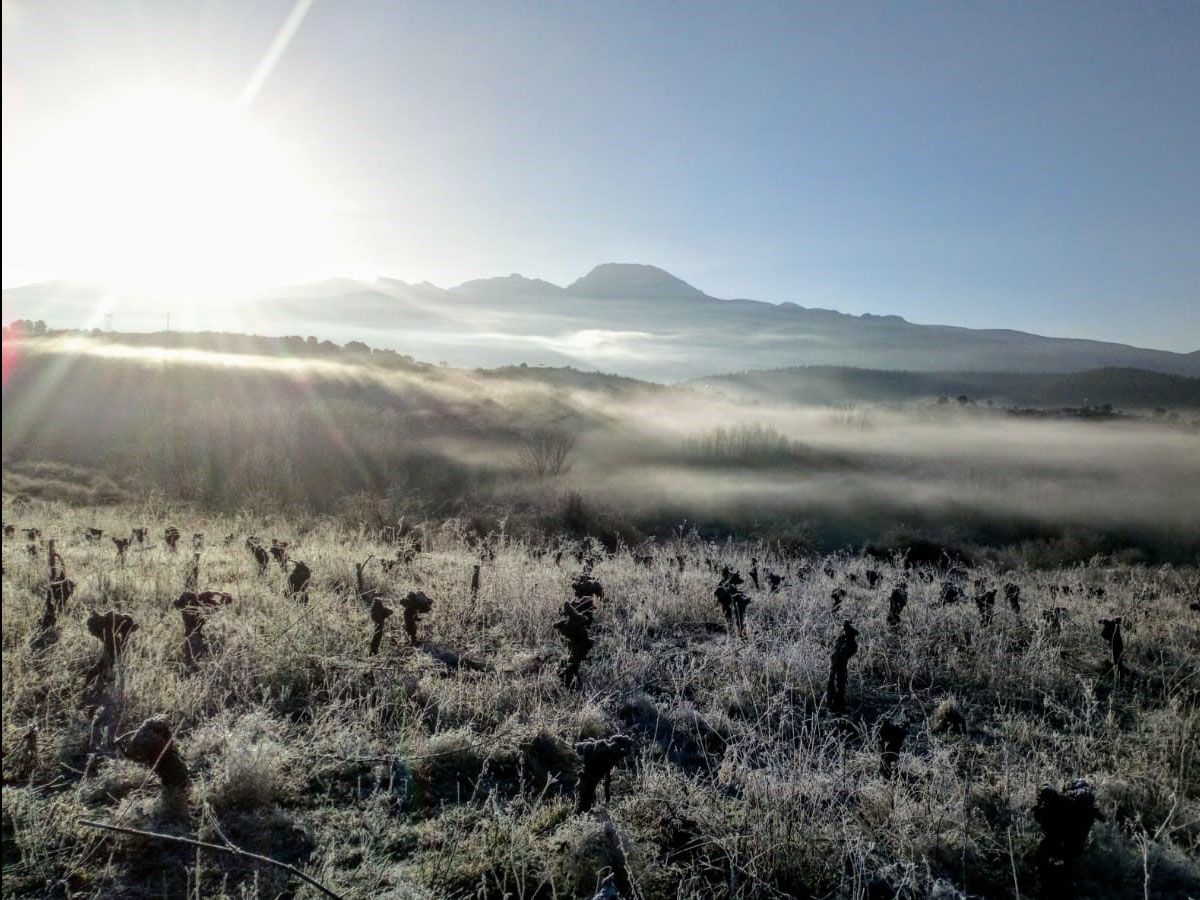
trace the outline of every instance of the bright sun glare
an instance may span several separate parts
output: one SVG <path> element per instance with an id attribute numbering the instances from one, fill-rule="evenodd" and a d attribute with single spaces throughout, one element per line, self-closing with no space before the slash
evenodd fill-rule
<path id="1" fill-rule="evenodd" d="M 38 224 L 53 238 L 58 254 L 89 274 L 121 288 L 183 294 L 254 287 L 278 280 L 279 273 L 296 269 L 296 260 L 310 260 L 321 245 L 319 199 L 312 180 L 291 152 L 232 104 L 219 105 L 180 92 L 130 95 L 72 117 L 50 138 L 23 187 L 37 194 L 35 207 L 46 219 Z"/>

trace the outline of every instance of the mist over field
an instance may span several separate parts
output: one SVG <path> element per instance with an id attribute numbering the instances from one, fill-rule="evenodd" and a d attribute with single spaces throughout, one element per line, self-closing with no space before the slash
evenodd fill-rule
<path id="1" fill-rule="evenodd" d="M 1113 529 L 1125 524 L 1170 532 L 1199 525 L 1200 471 L 1195 459 L 1200 447 L 1195 429 L 1166 428 L 1152 423 L 1098 423 L 1063 421 L 1025 421 L 1006 416 L 921 409 L 841 411 L 809 407 L 743 408 L 706 400 L 632 404 L 624 410 L 627 425 L 643 438 L 646 457 L 657 443 L 665 450 L 719 424 L 749 428 L 766 425 L 796 443 L 795 460 L 780 459 L 774 466 L 752 459 L 745 465 L 694 466 L 686 462 L 655 465 L 631 450 L 627 468 L 611 474 L 603 462 L 585 473 L 598 490 L 621 497 L 623 504 L 653 503 L 652 497 L 673 506 L 686 496 L 714 515 L 729 507 L 793 512 L 832 519 L 877 515 L 893 520 L 931 521 L 944 512 L 952 519 L 973 512 L 983 519 L 1036 521 Z M 620 459 L 621 448 L 598 434 L 595 460 Z"/>
<path id="2" fill-rule="evenodd" d="M 719 381 L 671 386 L 561 369 L 470 370 L 433 366 L 358 345 L 321 353 L 303 342 L 286 354 L 287 343 L 218 336 L 152 341 L 60 336 L 26 340 L 4 393 L 6 480 L 12 489 L 37 487 L 21 467 L 51 461 L 99 473 L 125 496 L 151 491 L 226 508 L 251 500 L 260 507 L 331 512 L 363 492 L 431 514 L 515 515 L 550 526 L 567 496 L 577 493 L 593 508 L 596 520 L 576 527 L 620 530 L 625 541 L 669 533 L 686 521 L 714 535 L 748 535 L 802 542 L 824 550 L 918 537 L 995 547 L 1049 541 L 1070 544 L 1075 555 L 1125 550 L 1155 558 L 1191 559 L 1200 545 L 1200 435 L 1188 405 L 1200 403 L 1200 381 L 1173 376 L 1181 410 L 1136 410 L 1126 415 L 1111 405 L 1048 412 L 986 405 L 983 398 L 920 397 L 889 403 L 808 404 L 776 394 L 713 389 Z M 550 429 L 571 439 L 562 473 L 533 473 L 521 457 L 529 435 Z M 1092 387 L 1115 381 L 1099 372 Z"/>

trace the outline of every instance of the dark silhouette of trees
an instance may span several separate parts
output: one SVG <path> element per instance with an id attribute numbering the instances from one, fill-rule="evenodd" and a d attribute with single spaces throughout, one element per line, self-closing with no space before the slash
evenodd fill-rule
<path id="1" fill-rule="evenodd" d="M 538 477 L 554 477 L 566 473 L 570 468 L 569 458 L 576 442 L 576 436 L 564 428 L 552 427 L 537 429 L 528 433 L 524 438 L 518 453 L 519 462 L 526 471 Z"/>

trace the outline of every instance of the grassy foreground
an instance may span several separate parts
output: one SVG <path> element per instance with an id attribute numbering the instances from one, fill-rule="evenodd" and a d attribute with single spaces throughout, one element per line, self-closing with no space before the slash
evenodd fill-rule
<path id="1" fill-rule="evenodd" d="M 765 547 L 678 541 L 598 557 L 592 572 L 604 588 L 578 690 L 564 687 L 557 671 L 566 649 L 555 627 L 580 567 L 573 544 L 562 555 L 494 534 L 481 541 L 457 521 L 417 529 L 422 551 L 386 572 L 377 560 L 365 566 L 366 583 L 395 608 L 378 655 L 369 655 L 372 621 L 356 587 L 355 563 L 397 555 L 374 534 L 330 520 L 256 520 L 144 505 L 86 509 L 6 499 L 3 592 L 3 896 L 8 897 L 319 897 L 318 892 L 282 870 L 236 856 L 88 828 L 84 819 L 240 847 L 292 865 L 343 897 L 591 897 L 610 873 L 614 891 L 629 897 L 1046 897 L 1033 857 L 1042 832 L 1030 813 L 1041 785 L 1088 779 L 1102 814 L 1074 871 L 1079 897 L 1200 897 L 1200 629 L 1196 571 L 1094 565 L 1050 572 L 970 570 L 958 574 L 968 598 L 951 606 L 939 603 L 941 577 L 859 557 L 780 558 Z M 122 755 L 115 740 L 157 714 L 168 719 L 193 783 L 185 796 L 164 796 L 157 776 Z M 621 734 L 634 742 L 594 809 L 577 814 L 578 740 Z M 193 532 L 203 532 L 198 585 L 234 595 L 207 618 L 207 653 L 189 663 L 177 600 L 190 574 Z M 273 561 L 262 575 L 244 541 L 251 535 L 290 541 L 289 554 L 313 570 L 307 602 L 285 595 L 286 574 Z M 89 609 L 126 613 L 138 624 L 112 669 L 86 683 L 103 645 L 85 627 Z M 744 641 L 726 634 L 709 561 L 741 570 L 750 598 Z M 842 714 L 825 703 L 830 653 L 846 619 L 860 631 Z M 43 630 L 48 538 L 54 538 L 76 590 L 52 630 Z M 1121 615 L 1130 677 L 1117 683 L 1097 620 Z M 398 600 L 416 588 L 434 599 L 413 646 L 404 634 Z M 892 777 L 881 768 L 880 729 L 902 720 L 908 730 Z M 778 593 L 752 589 L 750 557 L 786 578 Z M 970 598 L 986 587 L 1000 590 L 993 622 L 985 625 Z M 119 562 L 111 538 L 145 526 L 150 536 Z M 892 587 L 906 578 L 910 598 L 893 630 L 887 623 Z M 1020 586 L 1020 614 L 1003 602 L 1008 581 Z M 183 532 L 176 553 L 162 543 L 168 525 Z M 474 564 L 481 564 L 478 595 L 470 590 Z M 1059 607 L 1059 629 L 1042 615 Z M 846 591 L 836 611 L 830 593 Z"/>

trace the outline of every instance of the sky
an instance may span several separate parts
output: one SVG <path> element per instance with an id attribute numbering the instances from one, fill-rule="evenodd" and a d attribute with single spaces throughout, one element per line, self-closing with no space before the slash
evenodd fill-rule
<path id="1" fill-rule="evenodd" d="M 907 317 L 910 321 L 1014 329 L 1191 352 L 1200 342 L 1200 2 L 908 3 L 394 2 L 347 0 L 228 2 L 3 0 L 3 286 L 64 277 L 154 287 L 191 284 L 208 291 L 377 274 L 444 285 L 515 272 L 566 285 L 603 261 L 658 265 L 710 294 Z"/>

